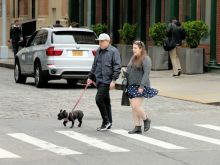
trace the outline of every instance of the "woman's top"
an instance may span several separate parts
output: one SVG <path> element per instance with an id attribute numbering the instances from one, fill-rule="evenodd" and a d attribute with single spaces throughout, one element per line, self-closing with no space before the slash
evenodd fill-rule
<path id="1" fill-rule="evenodd" d="M 138 85 L 141 87 L 139 88 L 144 88 L 144 86 L 146 87 L 150 87 L 150 83 L 149 76 L 151 68 L 151 60 L 149 56 L 145 56 L 144 61 L 143 59 L 142 65 L 138 68 L 132 65 L 132 63 L 129 63 L 127 67 L 127 73 L 128 85 Z"/>

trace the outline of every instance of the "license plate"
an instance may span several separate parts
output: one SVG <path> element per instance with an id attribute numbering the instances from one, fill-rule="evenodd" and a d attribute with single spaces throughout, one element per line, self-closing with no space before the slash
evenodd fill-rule
<path id="1" fill-rule="evenodd" d="M 72 56 L 83 56 L 83 51 L 72 51 Z"/>

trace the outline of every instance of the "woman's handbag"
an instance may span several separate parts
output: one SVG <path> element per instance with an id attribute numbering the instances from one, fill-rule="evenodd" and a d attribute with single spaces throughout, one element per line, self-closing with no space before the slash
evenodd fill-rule
<path id="1" fill-rule="evenodd" d="M 117 90 L 124 90 L 122 91 L 126 90 L 127 85 L 127 81 L 126 74 L 127 74 L 123 69 L 122 72 L 122 76 L 116 80 L 115 87 Z"/>
<path id="2" fill-rule="evenodd" d="M 125 91 L 127 90 L 123 91 L 122 95 L 121 104 L 123 106 L 130 106 L 130 103 L 127 91 Z"/>

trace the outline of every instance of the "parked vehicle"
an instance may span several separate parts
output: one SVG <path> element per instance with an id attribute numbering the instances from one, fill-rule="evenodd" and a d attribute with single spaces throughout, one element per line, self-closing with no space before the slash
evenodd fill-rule
<path id="1" fill-rule="evenodd" d="M 18 52 L 15 58 L 15 62 L 14 77 L 16 83 L 25 83 L 28 76 L 29 77 L 35 77 L 35 86 L 39 88 L 45 86 L 49 80 L 60 79 L 66 79 L 67 83 L 71 85 L 75 84 L 80 80 L 85 80 L 92 66 L 93 61 L 96 51 L 98 47 L 97 43 L 95 39 L 97 38 L 96 34 L 91 30 L 83 28 L 73 28 L 63 27 L 61 28 L 42 28 L 33 33 L 33 34 L 28 41 L 25 47 Z"/>

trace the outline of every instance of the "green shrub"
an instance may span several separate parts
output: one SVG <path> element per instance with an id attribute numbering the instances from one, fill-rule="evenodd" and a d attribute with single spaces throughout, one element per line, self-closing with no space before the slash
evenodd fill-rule
<path id="1" fill-rule="evenodd" d="M 186 41 L 187 45 L 191 48 L 193 48 L 197 47 L 200 43 L 201 38 L 207 35 L 208 35 L 208 25 L 206 24 L 202 21 L 188 21 L 183 23 L 183 27 L 185 31 L 186 35 Z"/>
<path id="2" fill-rule="evenodd" d="M 102 33 L 106 33 L 107 29 L 107 25 L 100 23 L 97 24 L 93 25 L 92 26 L 93 31 L 96 33 L 97 37 L 98 36 Z"/>
<path id="3" fill-rule="evenodd" d="M 156 23 L 152 25 L 149 29 L 149 36 L 153 39 L 154 43 L 156 46 L 160 46 L 164 44 L 163 43 L 165 38 L 166 28 L 166 24 L 164 23 L 159 23 L 161 22 L 157 23 Z"/>
<path id="4" fill-rule="evenodd" d="M 135 40 L 137 33 L 137 26 L 138 25 L 134 24 L 125 23 L 123 26 L 123 28 L 118 30 L 120 38 L 120 43 L 125 44 L 133 44 L 131 43 Z"/>

